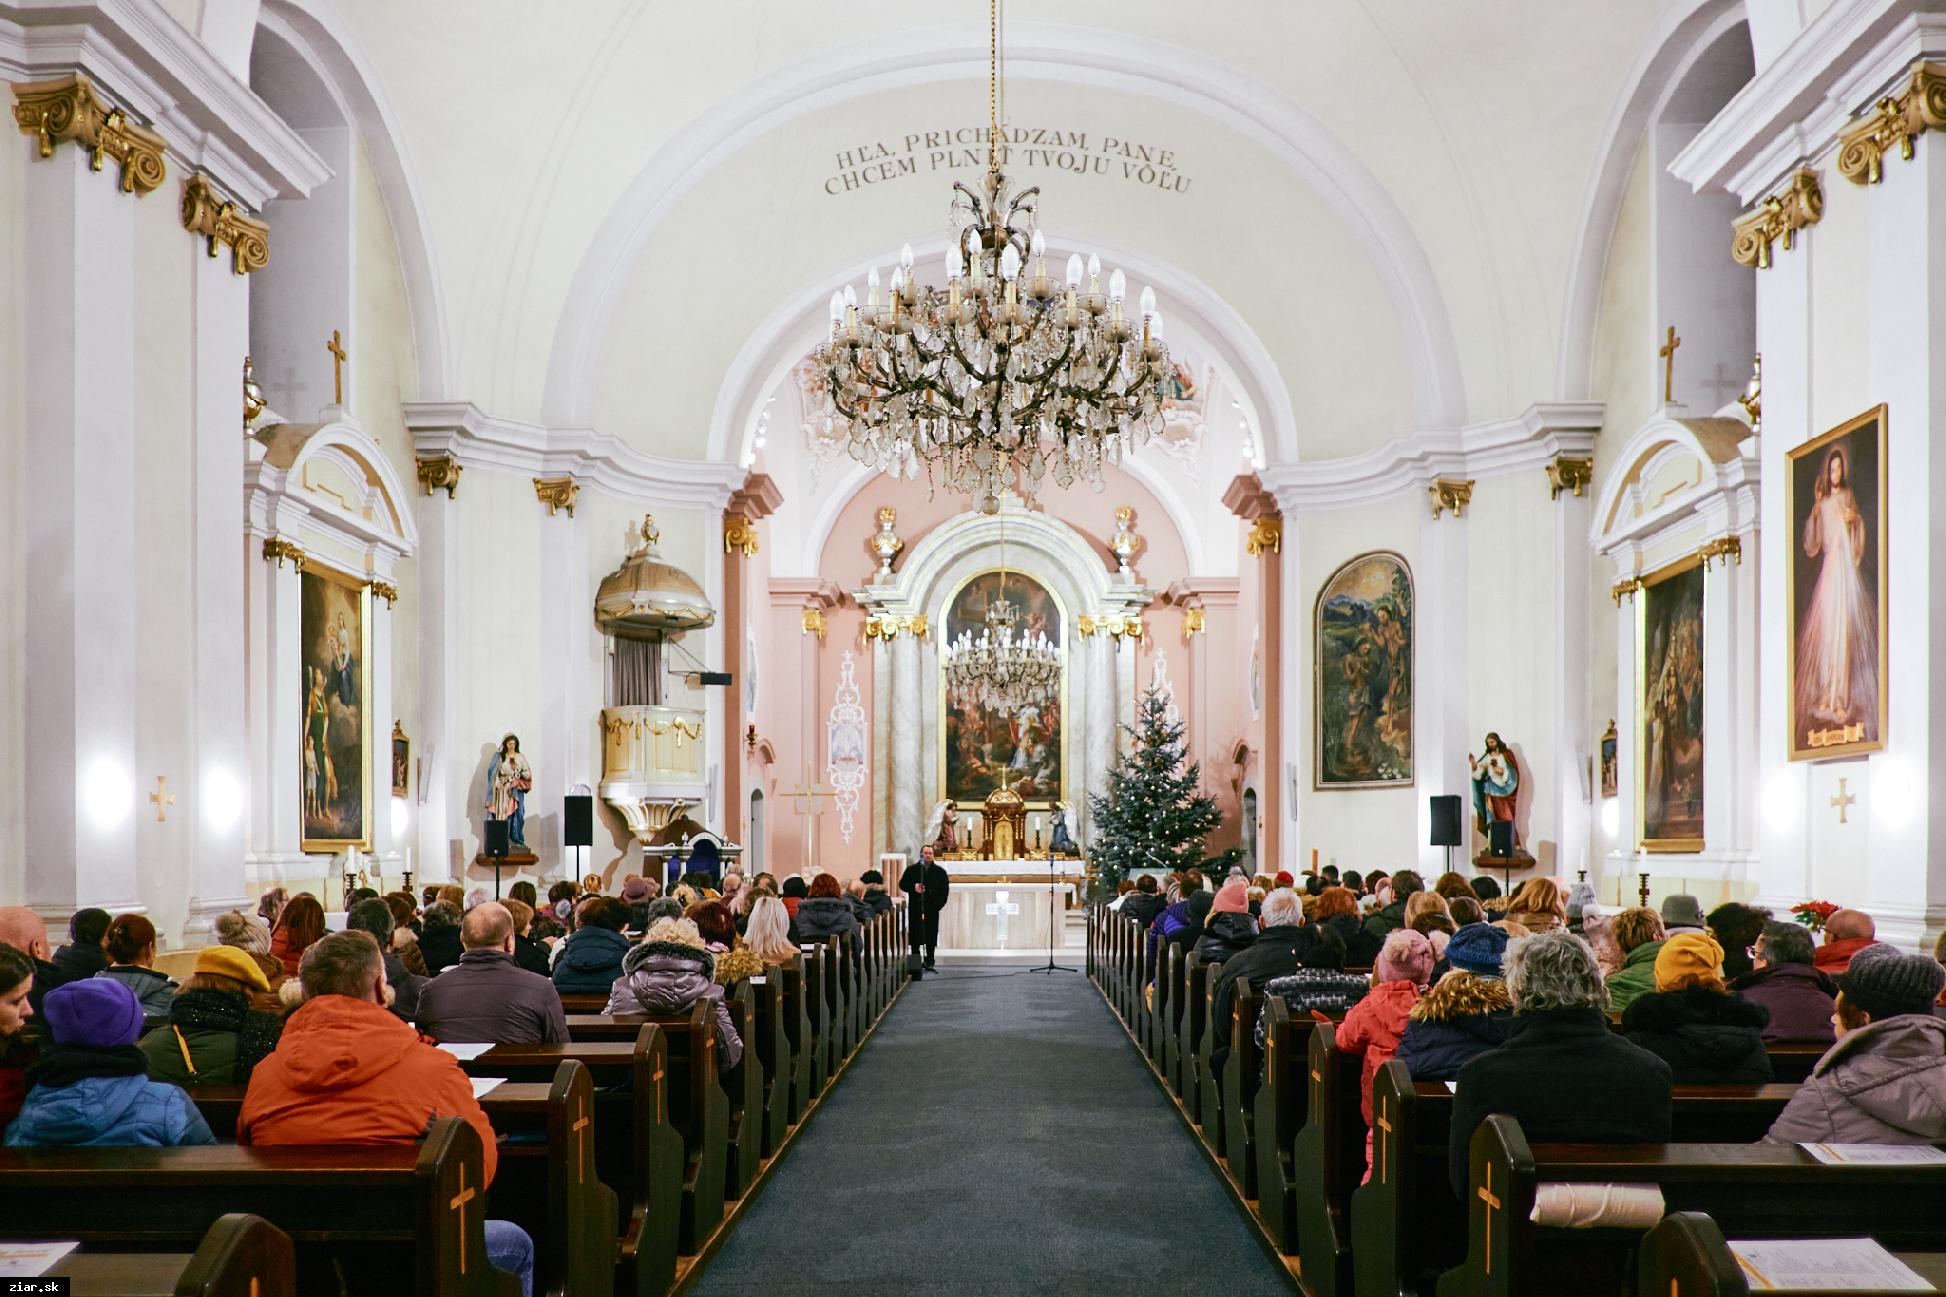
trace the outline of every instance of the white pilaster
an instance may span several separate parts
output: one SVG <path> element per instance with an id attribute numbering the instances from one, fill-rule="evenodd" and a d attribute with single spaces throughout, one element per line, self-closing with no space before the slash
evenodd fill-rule
<path id="1" fill-rule="evenodd" d="M 1470 861 L 1473 851 L 1471 783 L 1466 758 L 1469 751 L 1478 753 L 1479 737 L 1468 733 L 1467 700 L 1469 653 L 1469 521 L 1448 511 L 1435 519 L 1428 513 L 1421 526 L 1417 582 L 1417 679 L 1422 682 L 1415 706 L 1415 758 L 1421 803 L 1415 810 L 1417 842 L 1427 844 L 1430 838 L 1430 796 L 1456 794 L 1462 798 L 1462 843 L 1454 857 L 1455 864 Z M 1447 851 L 1421 844 L 1419 858 L 1423 869 L 1444 870 Z"/>
<path id="2" fill-rule="evenodd" d="M 25 226 L 34 236 L 24 263 L 26 418 L 23 540 L 27 548 L 25 746 L 28 759 L 22 781 L 27 904 L 64 916 L 78 905 L 137 910 L 135 814 L 150 784 L 136 763 L 136 660 L 141 641 L 127 584 L 135 567 L 134 503 L 135 223 L 139 198 L 121 191 L 112 173 L 91 170 L 88 150 L 63 144 L 51 157 L 24 163 Z"/>
<path id="3" fill-rule="evenodd" d="M 895 841 L 892 827 L 894 746 L 892 725 L 893 703 L 893 679 L 892 656 L 888 642 L 880 637 L 871 641 L 873 698 L 871 720 L 873 738 L 871 779 L 872 789 L 871 822 L 873 826 L 873 849 L 875 854 L 910 848 Z"/>
<path id="4" fill-rule="evenodd" d="M 1592 617 L 1587 539 L 1592 500 L 1589 495 L 1564 491 L 1555 498 L 1554 561 L 1555 591 L 1559 630 L 1556 642 L 1553 750 L 1557 766 L 1542 786 L 1552 786 L 1559 853 L 1556 871 L 1571 881 L 1578 870 L 1589 869 L 1592 814 L 1599 791 L 1598 755 L 1589 733 L 1589 701 L 1594 683 L 1590 669 L 1589 644 Z"/>
<path id="5" fill-rule="evenodd" d="M 419 529 L 419 629 L 421 734 L 417 741 L 417 759 L 426 766 L 422 777 L 416 769 L 413 795 L 416 818 L 415 884 L 450 882 L 463 875 L 464 863 L 457 855 L 463 844 L 449 835 L 448 826 L 464 825 L 469 808 L 452 804 L 450 773 L 459 754 L 455 737 L 457 706 L 454 696 L 458 641 L 458 522 L 456 504 L 442 491 L 429 495 L 421 491 L 414 498 L 414 515 Z"/>
<path id="6" fill-rule="evenodd" d="M 589 663 L 600 659 L 594 642 L 599 633 L 588 611 L 594 604 L 586 520 L 558 510 L 540 521 L 540 565 L 549 578 L 541 585 L 536 626 L 542 661 L 553 665 L 542 680 L 542 726 L 534 748 L 552 769 L 536 764 L 542 774 L 529 798 L 527 842 L 540 858 L 539 867 L 543 878 L 576 877 L 587 871 L 567 868 L 564 841 L 564 797 L 571 784 L 597 785 L 600 772 L 592 768 L 596 748 L 586 700 L 604 697 L 604 682 L 591 678 Z M 586 863 L 592 868 L 599 864 L 591 849 Z M 533 507 L 544 513 L 546 507 L 536 500 Z"/>

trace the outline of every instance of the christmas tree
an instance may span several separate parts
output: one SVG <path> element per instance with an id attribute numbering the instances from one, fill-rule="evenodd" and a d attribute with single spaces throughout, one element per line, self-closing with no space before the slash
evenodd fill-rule
<path id="1" fill-rule="evenodd" d="M 1215 799 L 1200 792 L 1200 764 L 1184 764 L 1184 729 L 1165 679 L 1157 681 L 1142 695 L 1137 726 L 1121 726 L 1135 744 L 1109 772 L 1107 794 L 1091 796 L 1093 843 L 1090 854 L 1101 881 L 1110 894 L 1123 877 L 1135 869 L 1225 868 L 1237 858 L 1235 850 L 1211 859 L 1204 854 L 1204 839 L 1221 821 Z"/>

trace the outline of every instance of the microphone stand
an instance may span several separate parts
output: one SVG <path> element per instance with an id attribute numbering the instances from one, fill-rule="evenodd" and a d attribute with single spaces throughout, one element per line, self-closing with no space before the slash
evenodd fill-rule
<path id="1" fill-rule="evenodd" d="M 1030 970 L 1043 973 L 1065 972 L 1078 973 L 1081 969 L 1056 964 L 1054 960 L 1054 946 L 1056 921 L 1054 904 L 1056 884 L 1055 865 L 1055 851 L 1052 832 L 1049 836 L 1047 861 L 1049 872 L 1049 924 L 1047 962 L 1044 966 Z"/>

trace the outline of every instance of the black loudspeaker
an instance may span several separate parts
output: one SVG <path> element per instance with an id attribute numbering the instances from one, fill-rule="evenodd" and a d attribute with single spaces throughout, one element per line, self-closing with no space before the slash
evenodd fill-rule
<path id="1" fill-rule="evenodd" d="M 1435 795 L 1430 797 L 1430 845 L 1440 847 L 1455 847 L 1463 845 L 1462 836 L 1462 798 L 1458 795 Z"/>
<path id="2" fill-rule="evenodd" d="M 1514 850 L 1514 824 L 1507 820 L 1489 820 L 1489 854 L 1501 857 L 1512 857 Z"/>
<path id="3" fill-rule="evenodd" d="M 483 854 L 490 858 L 506 857 L 509 853 L 510 837 L 510 821 L 499 819 L 488 819 L 485 824 Z"/>
<path id="4" fill-rule="evenodd" d="M 593 847 L 592 795 L 586 794 L 567 794 L 564 799 L 564 817 L 565 847 Z"/>

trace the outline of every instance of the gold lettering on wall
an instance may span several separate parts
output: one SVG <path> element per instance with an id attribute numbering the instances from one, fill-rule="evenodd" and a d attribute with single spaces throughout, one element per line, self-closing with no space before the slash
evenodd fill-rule
<path id="1" fill-rule="evenodd" d="M 1192 184 L 1172 148 L 1115 134 L 1042 127 L 1001 127 L 1000 164 L 1009 171 L 1054 172 L 1100 177 L 1166 193 L 1187 194 Z M 914 176 L 965 171 L 978 174 L 988 168 L 989 128 L 984 125 L 908 132 L 902 136 L 868 140 L 832 151 L 836 169 L 821 183 L 826 195 L 835 197 L 872 188 Z"/>

